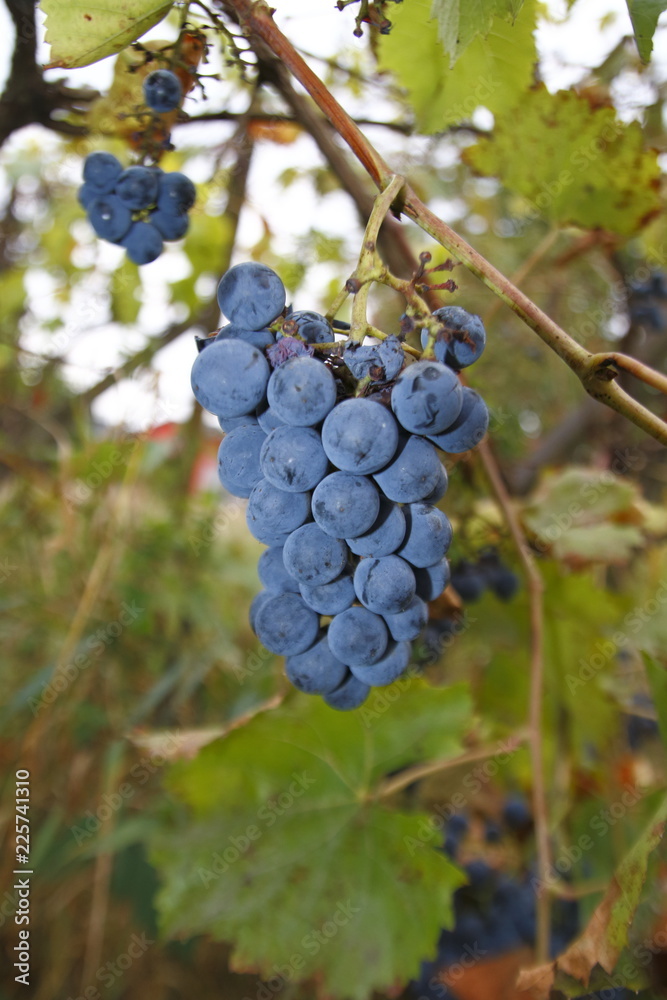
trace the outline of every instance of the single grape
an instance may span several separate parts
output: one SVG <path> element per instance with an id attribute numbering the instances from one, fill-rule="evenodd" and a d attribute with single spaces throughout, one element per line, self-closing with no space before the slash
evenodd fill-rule
<path id="1" fill-rule="evenodd" d="M 386 686 L 392 683 L 405 672 L 410 663 L 411 645 L 407 640 L 402 642 L 390 642 L 384 655 L 374 663 L 370 665 L 350 667 L 351 672 L 361 681 L 372 686 Z"/>
<path id="2" fill-rule="evenodd" d="M 433 601 L 440 596 L 450 581 L 450 570 L 448 561 L 445 556 L 440 562 L 428 567 L 414 569 L 417 595 L 427 602 Z"/>
<path id="3" fill-rule="evenodd" d="M 318 585 L 306 584 L 301 584 L 299 588 L 302 597 L 306 604 L 321 615 L 333 616 L 351 607 L 356 598 L 352 575 L 346 571 L 330 582 Z"/>
<path id="4" fill-rule="evenodd" d="M 372 382 L 389 381 L 397 377 L 405 362 L 405 357 L 400 340 L 394 336 L 389 336 L 386 340 L 371 346 L 363 345 L 353 341 L 348 342 L 344 348 L 343 357 L 345 364 L 356 379 L 370 378 Z"/>
<path id="5" fill-rule="evenodd" d="M 452 568 L 451 577 L 451 584 L 464 602 L 471 603 L 480 599 L 486 587 L 486 582 L 478 567 L 466 560 L 461 560 Z"/>
<path id="6" fill-rule="evenodd" d="M 416 595 L 403 611 L 392 614 L 387 614 L 383 616 L 393 639 L 397 641 L 411 641 L 417 638 L 428 621 L 428 605 Z"/>
<path id="7" fill-rule="evenodd" d="M 132 224 L 132 218 L 130 210 L 113 194 L 97 197 L 89 203 L 88 210 L 89 220 L 96 234 L 100 237 L 114 243 L 119 243 L 129 231 Z"/>
<path id="8" fill-rule="evenodd" d="M 382 618 L 363 607 L 352 607 L 333 617 L 329 626 L 328 635 L 330 648 L 337 658 L 348 665 L 363 666 L 376 662 L 385 652 L 388 640 L 387 628 Z"/>
<path id="9" fill-rule="evenodd" d="M 335 336 L 331 326 L 324 316 L 316 312 L 310 311 L 295 311 L 288 315 L 284 321 L 282 330 L 277 335 L 278 339 L 297 336 L 309 343 L 329 343 L 335 341 Z"/>
<path id="10" fill-rule="evenodd" d="M 406 521 L 406 533 L 404 541 L 398 550 L 398 555 L 417 567 L 426 567 L 440 561 L 449 549 L 453 535 L 451 524 L 444 513 L 430 504 L 420 502 L 406 505 L 403 510 Z"/>
<path id="11" fill-rule="evenodd" d="M 278 488 L 262 478 L 251 491 L 246 512 L 246 521 L 253 536 L 266 544 L 272 544 L 267 539 L 272 539 L 276 535 L 292 532 L 306 521 L 310 512 L 310 493 L 291 493 Z"/>
<path id="12" fill-rule="evenodd" d="M 131 166 L 122 172 L 116 182 L 115 192 L 122 202 L 130 209 L 135 211 L 151 207 L 156 203 L 158 192 L 158 178 L 156 170 L 141 166 Z"/>
<path id="13" fill-rule="evenodd" d="M 355 590 L 360 601 L 367 609 L 381 615 L 396 614 L 405 610 L 415 596 L 416 590 L 415 575 L 407 562 L 394 554 L 386 557 L 361 559 L 355 571 L 354 576 Z"/>
<path id="14" fill-rule="evenodd" d="M 435 505 L 444 496 L 447 491 L 448 485 L 448 476 L 445 467 L 440 463 L 438 480 L 432 492 L 423 498 L 423 502 L 429 503 Z"/>
<path id="15" fill-rule="evenodd" d="M 283 546 L 273 546 L 266 549 L 258 559 L 258 573 L 260 581 L 267 590 L 275 592 L 299 592 L 299 584 L 286 570 L 283 558 Z"/>
<path id="16" fill-rule="evenodd" d="M 399 503 L 410 503 L 422 500 L 433 492 L 441 479 L 441 464 L 433 446 L 422 437 L 412 435 L 400 437 L 395 454 L 390 463 L 374 475 L 375 482 L 389 499 Z"/>
<path id="17" fill-rule="evenodd" d="M 252 630 L 256 633 L 256 617 L 260 609 L 267 600 L 272 596 L 272 592 L 266 590 L 262 590 L 252 599 L 249 610 L 249 622 Z"/>
<path id="18" fill-rule="evenodd" d="M 325 477 L 314 490 L 312 504 L 313 517 L 323 531 L 336 538 L 355 537 L 370 529 L 374 523 L 379 512 L 380 502 L 379 493 L 371 480 L 364 476 L 357 476 L 340 471 L 336 471 Z"/>
<path id="19" fill-rule="evenodd" d="M 326 474 L 328 467 L 328 460 L 322 447 L 320 435 L 310 427 L 293 427 L 283 426 L 273 431 L 265 438 L 260 458 L 263 475 L 276 486 L 289 492 L 302 492 L 314 489 Z"/>
<path id="20" fill-rule="evenodd" d="M 354 398 L 345 400 L 334 407 L 325 420 L 322 430 L 322 438 L 324 449 L 333 465 L 343 471 L 362 474 L 372 473 L 384 467 L 394 456 L 398 442 L 398 427 L 391 413 L 381 404 L 369 399 Z"/>
<path id="21" fill-rule="evenodd" d="M 345 543 L 324 533 L 317 524 L 311 522 L 303 525 L 292 532 L 286 542 L 283 556 L 286 569 L 298 582 L 317 586 L 331 582 L 341 574 L 347 563 L 348 553 Z"/>
<path id="22" fill-rule="evenodd" d="M 140 221 L 132 223 L 131 227 L 121 241 L 121 245 L 126 249 L 127 255 L 136 265 L 146 265 L 159 257 L 163 248 L 163 241 L 159 232 L 149 223 Z"/>
<path id="23" fill-rule="evenodd" d="M 230 339 L 216 342 L 195 358 L 192 370 L 191 381 L 194 396 L 204 408 L 219 416 L 226 417 L 240 416 L 252 412 L 264 400 L 269 377 L 269 366 L 264 356 L 255 348 L 238 339 Z"/>
<path id="24" fill-rule="evenodd" d="M 229 321 L 247 329 L 258 330 L 270 324 L 284 310 L 286 298 L 284 285 L 275 271 L 265 265 L 253 262 L 246 262 L 234 266 L 224 274 L 218 286 L 217 296 L 220 309 Z"/>
<path id="25" fill-rule="evenodd" d="M 228 492 L 239 497 L 248 498 L 254 487 L 263 477 L 260 465 L 260 452 L 267 437 L 258 425 L 242 425 L 229 432 L 222 440 L 218 453 L 218 476 L 221 483 Z"/>
<path id="26" fill-rule="evenodd" d="M 453 369 L 459 370 L 470 365 L 479 359 L 486 345 L 486 333 L 481 318 L 458 306 L 446 306 L 436 310 L 433 315 L 440 321 L 445 329 L 437 335 L 434 347 L 435 358 Z"/>
<path id="27" fill-rule="evenodd" d="M 118 179 L 123 171 L 122 166 L 115 156 L 105 151 L 97 151 L 87 155 L 83 168 L 83 177 L 86 186 L 95 189 L 98 195 L 104 193 L 110 193 L 114 191 Z"/>
<path id="28" fill-rule="evenodd" d="M 335 709 L 344 711 L 356 709 L 367 699 L 371 687 L 359 680 L 351 673 L 349 674 L 339 687 L 332 692 L 324 695 L 324 700 L 326 704 Z"/>
<path id="29" fill-rule="evenodd" d="M 322 421 L 333 407 L 336 401 L 336 385 L 332 373 L 321 362 L 309 357 L 300 357 L 290 359 L 274 371 L 269 380 L 267 394 L 269 404 L 277 416 L 288 424 L 296 426 L 312 426 Z"/>
<path id="30" fill-rule="evenodd" d="M 493 551 L 480 554 L 478 566 L 484 578 L 489 589 L 501 600 L 508 601 L 515 595 L 519 587 L 519 579 L 515 573 L 503 564 L 497 552 Z"/>
<path id="31" fill-rule="evenodd" d="M 167 113 L 176 109 L 179 105 L 183 96 L 181 84 L 176 74 L 169 70 L 159 69 L 150 73 L 146 78 L 143 84 L 143 92 L 146 103 L 151 109 L 158 113 Z"/>
<path id="32" fill-rule="evenodd" d="M 254 614 L 254 630 L 261 643 L 270 651 L 278 655 L 293 656 L 303 652 L 313 645 L 319 633 L 319 616 L 305 605 L 299 594 L 288 592 L 271 595 L 263 601 Z"/>
<path id="33" fill-rule="evenodd" d="M 351 551 L 358 556 L 369 557 L 379 557 L 392 554 L 398 549 L 404 539 L 406 527 L 404 514 L 402 508 L 381 495 L 379 513 L 374 523 L 368 531 L 355 537 L 345 538 Z"/>
<path id="34" fill-rule="evenodd" d="M 155 226 L 161 234 L 165 240 L 177 240 L 182 238 L 187 232 L 189 225 L 189 220 L 188 215 L 184 213 L 179 215 L 168 213 L 158 208 L 150 214 L 150 223 Z"/>
<path id="35" fill-rule="evenodd" d="M 286 658 L 285 671 L 287 677 L 296 688 L 306 694 L 317 694 L 324 695 L 332 692 L 341 685 L 348 675 L 348 668 L 333 656 L 329 647 L 327 635 L 323 633 L 312 646 L 303 652 Z"/>
<path id="36" fill-rule="evenodd" d="M 187 212 L 196 203 L 196 189 L 192 181 L 184 174 L 180 172 L 168 172 L 160 171 L 158 175 L 157 209 L 166 214 L 180 216 Z"/>
<path id="37" fill-rule="evenodd" d="M 392 390 L 391 403 L 394 414 L 401 425 L 407 430 L 416 434 L 429 435 L 441 432 L 450 426 L 459 414 L 462 406 L 462 391 L 460 382 L 453 371 L 436 361 L 419 361 L 409 366 L 398 378 Z"/>
<path id="38" fill-rule="evenodd" d="M 429 440 L 444 452 L 455 454 L 462 453 L 475 447 L 482 440 L 488 428 L 489 420 L 489 412 L 483 400 L 476 391 L 468 387 L 463 387 L 463 404 L 459 415 L 450 427 L 436 435 L 427 435 Z"/>

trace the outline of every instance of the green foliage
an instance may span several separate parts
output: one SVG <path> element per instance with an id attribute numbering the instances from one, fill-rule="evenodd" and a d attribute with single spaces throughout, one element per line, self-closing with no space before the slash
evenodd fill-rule
<path id="1" fill-rule="evenodd" d="M 485 35 L 491 30 L 495 17 L 503 17 L 513 22 L 523 5 L 524 0 L 476 0 L 472 2 L 457 0 L 432 0 L 431 17 L 437 20 L 439 37 L 446 53 L 450 54 L 450 66 L 453 66 L 455 62 L 468 46 L 479 34 Z"/>
<path id="2" fill-rule="evenodd" d="M 338 717 L 321 701 L 298 695 L 206 748 L 194 762 L 175 765 L 168 779 L 171 791 L 191 808 L 182 820 L 154 837 L 153 857 L 164 879 L 159 901 L 164 931 L 173 934 L 207 931 L 235 943 L 234 968 L 259 970 L 266 978 L 289 956 L 301 956 L 294 978 L 319 978 L 319 994 L 362 1000 L 374 989 L 383 989 L 418 970 L 426 941 L 435 941 L 443 921 L 451 920 L 450 894 L 463 878 L 437 848 L 439 839 L 425 815 L 389 809 L 376 798 L 385 774 L 429 757 L 447 759 L 462 751 L 461 740 L 470 724 L 470 702 L 462 685 L 434 691 L 415 678 L 386 687 L 357 711 Z M 190 850 L 184 859 L 181 845 L 186 829 Z"/>
<path id="3" fill-rule="evenodd" d="M 80 0 L 41 0 L 40 5 L 46 17 L 46 40 L 51 48 L 49 66 L 70 69 L 88 65 L 108 56 L 119 52 L 149 29 L 164 19 L 173 5 L 173 0 L 166 3 L 159 0 L 118 0 L 112 3 L 107 0 L 96 0 L 93 7 Z"/>
<path id="4" fill-rule="evenodd" d="M 660 173 L 656 150 L 644 151 L 641 126 L 635 122 L 627 125 L 618 120 L 614 108 L 594 108 L 585 97 L 565 90 L 551 95 L 543 85 L 523 96 L 521 103 L 521 130 L 516 130 L 517 110 L 507 105 L 497 119 L 492 138 L 485 138 L 464 152 L 464 160 L 478 173 L 499 178 L 506 187 L 527 199 L 530 208 L 552 222 L 562 225 L 572 224 L 589 229 L 601 228 L 624 236 L 632 235 L 661 210 Z"/>
<path id="5" fill-rule="evenodd" d="M 667 10 L 667 3 L 663 0 L 626 0 L 639 53 L 644 63 L 649 61 L 653 48 L 653 36 L 655 32 L 660 14 Z"/>

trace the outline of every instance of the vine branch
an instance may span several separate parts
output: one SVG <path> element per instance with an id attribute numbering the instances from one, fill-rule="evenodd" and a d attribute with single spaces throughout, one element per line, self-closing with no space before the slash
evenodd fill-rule
<path id="1" fill-rule="evenodd" d="M 576 374 L 589 394 L 621 414 L 663 444 L 667 445 L 667 424 L 608 378 L 609 372 L 599 367 L 605 355 L 599 355 L 595 366 L 591 367 L 591 354 L 563 330 L 534 303 L 452 229 L 425 206 L 410 186 L 405 186 L 403 211 L 435 240 L 448 250 L 522 319 Z M 257 36 L 291 72 L 306 90 L 343 139 L 380 190 L 384 190 L 393 173 L 383 158 L 366 138 L 356 124 L 299 54 L 273 21 L 272 10 L 265 0 L 218 0 L 222 7 L 237 18 L 245 34 Z"/>

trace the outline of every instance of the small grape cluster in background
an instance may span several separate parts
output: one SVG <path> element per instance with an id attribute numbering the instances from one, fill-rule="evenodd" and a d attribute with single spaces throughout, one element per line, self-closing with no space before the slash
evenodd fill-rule
<path id="1" fill-rule="evenodd" d="M 439 597 L 450 580 L 447 552 L 453 533 L 446 515 L 435 506 L 447 489 L 448 477 L 435 449 L 459 453 L 476 446 L 488 428 L 488 411 L 476 391 L 462 387 L 454 368 L 434 359 L 408 363 L 398 337 L 389 337 L 377 346 L 336 343 L 333 326 L 318 313 L 287 311 L 285 289 L 277 274 L 263 264 L 247 263 L 234 266 L 220 280 L 217 299 L 228 324 L 200 346 L 190 379 L 198 403 L 217 416 L 225 434 L 219 450 L 219 479 L 229 493 L 248 499 L 247 522 L 252 534 L 267 547 L 257 567 L 264 588 L 250 606 L 250 625 L 267 650 L 286 657 L 286 676 L 301 692 L 321 695 L 333 709 L 352 709 L 363 703 L 372 686 L 389 685 L 408 668 L 412 645 L 428 621 L 428 603 Z M 367 395 L 354 395 L 361 384 Z"/>
<path id="2" fill-rule="evenodd" d="M 508 601 L 513 598 L 519 587 L 519 580 L 516 574 L 503 563 L 497 550 L 493 548 L 488 548 L 479 553 L 474 561 L 463 559 L 452 565 L 452 584 L 464 603 L 472 603 L 480 599 L 483 593 L 488 590 L 501 600 Z"/>
<path id="3" fill-rule="evenodd" d="M 130 260 L 139 265 L 150 263 L 162 253 L 164 241 L 178 240 L 184 236 L 189 226 L 189 212 L 195 201 L 196 194 L 194 186 L 187 176 L 179 172 L 165 172 L 158 166 L 134 165 L 124 169 L 118 159 L 108 152 L 95 151 L 86 158 L 83 170 L 84 184 L 79 188 L 78 197 L 97 236 L 110 242 L 124 247 Z M 144 96 L 147 104 L 154 112 L 163 113 L 177 109 L 182 99 L 182 86 L 175 73 L 160 68 L 149 74 L 144 83 Z"/>

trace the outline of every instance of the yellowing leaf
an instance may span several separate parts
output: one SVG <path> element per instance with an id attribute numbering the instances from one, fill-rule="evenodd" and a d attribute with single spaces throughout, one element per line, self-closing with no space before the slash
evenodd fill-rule
<path id="1" fill-rule="evenodd" d="M 513 25 L 502 17 L 493 17 L 485 37 L 477 34 L 452 68 L 444 57 L 436 22 L 431 20 L 431 0 L 411 0 L 392 9 L 392 32 L 381 40 L 379 59 L 381 68 L 392 72 L 406 92 L 420 130 L 427 133 L 436 133 L 455 123 L 468 119 L 479 105 L 485 106 L 495 113 L 515 105 L 523 92 L 531 85 L 536 52 L 533 36 L 536 20 L 536 0 L 527 0 Z"/>
<path id="2" fill-rule="evenodd" d="M 46 41 L 51 47 L 51 56 L 48 67 L 74 68 L 88 65 L 120 51 L 162 20 L 172 7 L 174 1 L 154 0 L 96 0 L 94 4 L 72 0 L 41 0 L 40 6 L 46 16 Z"/>
<path id="3" fill-rule="evenodd" d="M 593 108 L 586 98 L 567 90 L 552 94 L 542 85 L 525 95 L 518 107 L 505 109 L 496 119 L 493 135 L 466 149 L 462 158 L 479 174 L 498 177 L 507 188 L 525 197 L 535 213 L 561 225 L 571 224 L 590 229 L 603 229 L 626 237 L 635 233 L 662 209 L 659 187 L 661 174 L 655 150 L 643 151 L 641 126 L 636 122 L 626 124 L 617 119 L 614 108 Z"/>

